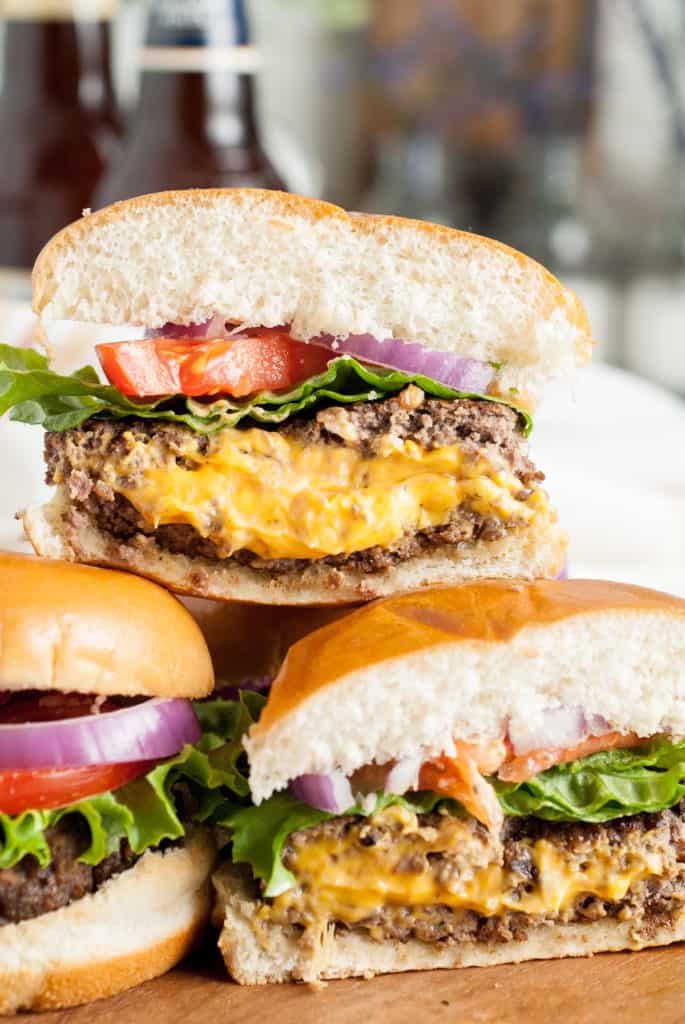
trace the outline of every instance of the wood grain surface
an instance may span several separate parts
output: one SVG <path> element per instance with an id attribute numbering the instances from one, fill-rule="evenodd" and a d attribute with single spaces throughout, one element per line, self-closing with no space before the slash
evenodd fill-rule
<path id="1" fill-rule="evenodd" d="M 215 948 L 209 945 L 167 976 L 113 998 L 69 1011 L 20 1016 L 17 1024 L 225 1024 L 408 1024 L 453 1024 L 638 1024 L 682 1024 L 685 1020 L 685 945 L 623 954 L 606 954 L 585 959 L 525 963 L 520 965 L 417 973 L 329 983 L 323 990 L 315 991 L 301 985 L 242 988 L 227 980 Z"/>

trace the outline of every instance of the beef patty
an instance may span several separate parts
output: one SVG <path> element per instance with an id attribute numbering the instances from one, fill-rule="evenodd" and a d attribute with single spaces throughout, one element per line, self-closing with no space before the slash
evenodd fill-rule
<path id="1" fill-rule="evenodd" d="M 95 891 L 109 879 L 132 866 L 138 859 L 124 840 L 118 850 L 94 867 L 78 860 L 89 846 L 90 840 L 88 828 L 79 815 L 70 815 L 45 832 L 51 853 L 51 862 L 45 867 L 41 867 L 35 857 L 27 854 L 15 867 L 0 870 L 0 925 L 20 922 L 58 909 Z"/>
<path id="2" fill-rule="evenodd" d="M 284 851 L 284 863 L 294 874 L 299 887 L 291 894 L 266 903 L 277 921 L 313 932 L 323 924 L 316 912 L 316 877 L 308 877 L 301 851 L 320 842 L 339 842 L 341 853 L 335 855 L 337 879 L 345 869 L 346 849 L 363 856 L 365 851 L 375 850 L 364 876 L 370 886 L 379 864 L 391 864 L 393 873 L 419 877 L 428 871 L 436 880 L 452 885 L 488 864 L 501 865 L 510 892 L 523 898 L 535 890 L 540 876 L 532 850 L 541 839 L 568 865 L 586 869 L 597 857 L 608 859 L 618 874 L 642 857 L 659 858 L 662 872 L 637 879 L 621 899 L 609 900 L 580 890 L 570 904 L 555 912 L 531 914 L 509 910 L 492 916 L 443 904 L 412 906 L 379 896 L 379 906 L 355 921 L 332 920 L 337 929 L 360 929 L 378 940 L 439 942 L 448 944 L 469 941 L 488 942 L 524 939 L 531 928 L 562 922 L 588 922 L 610 917 L 629 922 L 642 936 L 664 923 L 685 904 L 685 800 L 678 807 L 658 813 L 642 813 L 603 824 L 552 823 L 533 818 L 507 818 L 500 837 L 492 837 L 476 819 L 454 819 L 452 815 L 418 814 L 415 829 L 395 828 L 391 822 L 345 816 L 290 835 Z M 345 889 L 341 905 L 354 903 L 354 897 Z"/>
<path id="3" fill-rule="evenodd" d="M 544 477 L 529 460 L 516 411 L 497 402 L 465 400 L 449 401 L 428 398 L 412 385 L 399 396 L 382 401 L 324 408 L 310 419 L 296 418 L 279 428 L 281 433 L 305 445 L 326 444 L 356 448 L 366 457 L 375 456 L 381 438 L 388 435 L 403 440 L 410 438 L 427 451 L 459 442 L 467 457 L 483 456 L 506 468 L 521 480 L 521 497 L 529 495 Z M 186 468 L 194 469 L 218 447 L 218 434 L 203 435 L 172 424 L 142 421 L 120 422 L 91 420 L 82 428 L 46 434 L 45 451 L 48 484 L 65 483 L 72 505 L 88 514 L 99 528 L 125 545 L 151 535 L 160 547 L 178 554 L 215 560 L 219 557 L 216 546 L 187 524 L 162 525 L 152 531 L 129 501 L 98 478 L 98 465 L 111 458 L 125 460 L 127 479 L 132 485 L 146 467 L 131 457 L 132 447 L 154 445 Z M 461 505 L 446 524 L 406 535 L 392 545 L 318 559 L 319 564 L 332 567 L 353 567 L 369 573 L 377 572 L 437 547 L 495 540 L 519 524 L 514 520 L 505 522 Z M 299 573 L 310 562 L 296 559 L 262 559 L 247 549 L 232 554 L 234 561 L 271 574 Z"/>

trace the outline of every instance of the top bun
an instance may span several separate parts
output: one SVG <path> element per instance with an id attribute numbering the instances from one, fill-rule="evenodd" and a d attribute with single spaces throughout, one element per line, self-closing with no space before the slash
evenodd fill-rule
<path id="1" fill-rule="evenodd" d="M 534 723 L 545 709 L 561 705 L 582 707 L 589 714 L 602 714 L 614 729 L 647 737 L 666 730 L 685 735 L 685 601 L 654 591 L 622 584 L 586 580 L 525 582 L 492 580 L 401 596 L 367 606 L 306 637 L 290 650 L 261 717 L 246 742 L 250 764 L 250 788 L 257 803 L 299 775 L 341 769 L 347 774 L 370 762 L 383 763 L 405 756 L 435 756 L 453 751 L 453 741 L 482 742 L 501 738 L 508 724 Z"/>
<path id="2" fill-rule="evenodd" d="M 160 327 L 167 322 L 201 324 L 216 313 L 245 326 L 289 325 L 293 337 L 308 340 L 324 333 L 340 337 L 367 333 L 379 338 L 393 337 L 503 365 L 498 384 L 534 395 L 546 379 L 563 375 L 589 359 L 593 342 L 586 314 L 578 298 L 537 263 L 501 243 L 446 227 L 394 217 L 350 214 L 331 204 L 275 191 L 236 189 L 166 192 L 129 200 L 87 216 L 57 234 L 38 257 L 33 274 L 34 311 L 44 319 Z"/>
<path id="3" fill-rule="evenodd" d="M 151 582 L 128 574 L 0 551 L 0 690 L 19 691 L 30 689 L 108 695 L 196 698 L 209 694 L 214 686 L 211 658 L 201 632 L 191 615 L 166 591 Z"/>

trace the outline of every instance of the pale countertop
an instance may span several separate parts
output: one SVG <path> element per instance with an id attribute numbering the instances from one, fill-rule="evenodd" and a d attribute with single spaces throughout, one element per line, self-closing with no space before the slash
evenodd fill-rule
<path id="1" fill-rule="evenodd" d="M 553 386 L 536 418 L 531 447 L 534 460 L 546 473 L 549 492 L 570 537 L 570 572 L 574 576 L 614 579 L 659 588 L 685 596 L 685 404 L 664 391 L 628 373 L 598 363 L 578 374 L 572 387 Z M 49 489 L 43 484 L 42 435 L 40 428 L 11 423 L 5 418 L 0 421 L 0 547 L 27 549 L 14 514 L 17 509 L 45 499 Z M 93 361 L 83 334 L 69 348 L 70 360 Z"/>

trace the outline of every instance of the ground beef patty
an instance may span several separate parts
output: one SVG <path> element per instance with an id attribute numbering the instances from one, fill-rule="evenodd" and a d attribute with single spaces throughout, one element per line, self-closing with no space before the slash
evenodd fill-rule
<path id="1" fill-rule="evenodd" d="M 427 450 L 460 442 L 467 456 L 482 455 L 510 470 L 521 479 L 521 496 L 529 494 L 543 478 L 527 456 L 517 414 L 511 408 L 495 402 L 466 400 L 448 401 L 427 398 L 421 390 L 410 385 L 400 396 L 382 401 L 325 408 L 309 419 L 296 419 L 279 428 L 281 433 L 303 443 L 353 446 L 368 458 L 376 454 L 379 439 L 389 434 L 401 440 L 410 438 Z M 186 524 L 163 525 L 151 532 L 130 502 L 98 479 L 97 466 L 107 459 L 126 459 L 126 477 L 132 484 L 145 468 L 145 464 L 130 457 L 133 444 L 145 447 L 152 441 L 185 468 L 192 469 L 215 450 L 220 434 L 204 435 L 171 424 L 136 421 L 128 423 L 92 420 L 80 429 L 46 435 L 45 450 L 48 484 L 65 483 L 73 506 L 88 513 L 99 528 L 125 544 L 140 536 L 152 536 L 160 546 L 174 553 L 217 560 L 217 547 Z M 462 505 L 445 525 L 406 535 L 393 545 L 320 558 L 319 564 L 336 568 L 353 567 L 372 574 L 437 547 L 496 540 L 518 524 L 514 519 L 506 523 Z M 232 554 L 234 561 L 271 574 L 299 573 L 310 562 L 296 559 L 262 559 L 247 549 Z"/>
<path id="2" fill-rule="evenodd" d="M 109 879 L 133 865 L 137 859 L 126 841 L 122 842 L 120 849 L 94 867 L 77 860 L 89 846 L 90 841 L 88 828 L 78 815 L 71 815 L 46 831 L 46 838 L 50 847 L 52 859 L 48 866 L 41 868 L 34 856 L 27 855 L 12 868 L 0 870 L 0 925 L 23 921 L 63 907 L 95 891 Z"/>
<path id="3" fill-rule="evenodd" d="M 291 834 L 284 850 L 284 863 L 294 874 L 304 896 L 289 899 L 283 923 L 310 929 L 320 923 L 312 912 L 316 881 L 299 875 L 300 853 L 306 845 L 339 838 L 343 852 L 352 841 L 359 853 L 378 846 L 382 863 L 384 843 L 394 864 L 393 871 L 418 876 L 427 871 L 441 881 L 456 880 L 466 869 L 470 872 L 490 863 L 500 864 L 514 892 L 531 893 L 538 882 L 538 871 L 532 854 L 533 844 L 544 839 L 570 864 L 585 866 L 598 856 L 614 858 L 618 873 L 642 854 L 662 857 L 663 873 L 638 880 L 621 900 L 609 901 L 581 891 L 571 904 L 558 912 L 532 915 L 509 910 L 494 917 L 445 905 L 403 906 L 392 900 L 356 923 L 334 921 L 337 929 L 360 928 L 379 941 L 386 939 L 404 942 L 413 939 L 450 944 L 467 941 L 490 942 L 526 938 L 529 929 L 561 922 L 588 922 L 610 917 L 629 922 L 643 936 L 665 922 L 685 904 L 685 801 L 675 808 L 654 814 L 639 814 L 604 824 L 550 823 L 531 818 L 507 818 L 501 836 L 494 840 L 475 819 L 461 820 L 459 841 L 444 852 L 437 851 L 435 833 L 442 834 L 450 847 L 450 829 L 456 827 L 439 814 L 418 815 L 415 839 L 393 829 L 392 824 L 351 817 L 335 819 L 313 828 Z M 336 871 L 344 870 L 344 853 L 336 857 Z M 369 858 L 369 885 L 378 860 Z M 397 844 L 403 842 L 407 845 L 398 860 Z M 278 899 L 271 905 L 278 918 Z"/>

